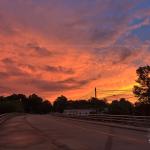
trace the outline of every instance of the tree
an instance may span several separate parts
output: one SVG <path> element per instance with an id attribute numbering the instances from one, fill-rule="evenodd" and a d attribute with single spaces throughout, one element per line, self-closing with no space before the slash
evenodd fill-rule
<path id="1" fill-rule="evenodd" d="M 135 105 L 134 111 L 135 115 L 149 116 L 150 116 L 150 104 L 140 103 L 142 102 L 136 102 Z"/>
<path id="2" fill-rule="evenodd" d="M 0 97 L 0 114 L 3 113 L 18 112 L 33 113 L 40 114 L 44 114 L 48 113 L 52 111 L 52 107 L 51 103 L 47 100 L 44 101 L 43 99 L 35 94 L 33 94 L 28 97 L 25 96 L 27 95 L 19 94 L 13 94 L 5 97 L 1 96 Z"/>
<path id="3" fill-rule="evenodd" d="M 24 112 L 24 110 L 21 100 L 20 96 L 17 94 L 13 94 L 4 98 L 4 103 L 7 105 L 9 105 L 9 108 L 13 110 L 14 108 L 14 112 Z M 12 107 L 13 108 L 10 107 L 11 105 Z"/>
<path id="4" fill-rule="evenodd" d="M 41 108 L 40 108 L 42 104 L 43 100 L 43 99 L 35 94 L 31 94 L 33 95 L 30 95 L 28 99 L 29 99 L 28 102 L 29 112 L 32 113 L 41 113 Z"/>
<path id="5" fill-rule="evenodd" d="M 137 86 L 134 86 L 133 92 L 140 102 L 146 104 L 150 104 L 150 66 L 145 66 L 143 67 L 139 67 L 136 71 L 138 78 L 136 81 L 138 84 Z"/>
<path id="6" fill-rule="evenodd" d="M 46 114 L 46 113 L 50 113 L 52 110 L 52 104 L 47 100 L 43 101 L 43 102 L 41 106 L 41 113 Z"/>
<path id="7" fill-rule="evenodd" d="M 64 109 L 68 106 L 67 105 L 68 102 L 66 97 L 62 95 L 62 96 L 59 97 L 54 101 L 53 108 L 55 112 L 63 113 Z"/>
<path id="8" fill-rule="evenodd" d="M 122 114 L 127 114 L 125 115 L 129 114 L 128 115 L 133 113 L 134 108 L 133 104 L 124 98 L 121 98 L 119 102 L 120 108 L 121 108 Z"/>
<path id="9" fill-rule="evenodd" d="M 95 109 L 99 112 L 104 112 L 106 109 L 108 105 L 106 101 L 105 100 L 101 100 L 97 98 L 92 97 L 92 98 L 88 100 L 90 107 L 90 108 L 94 108 Z"/>
<path id="10" fill-rule="evenodd" d="M 22 94 L 18 94 L 19 99 L 22 104 L 22 106 L 24 110 L 24 112 L 28 113 L 29 111 L 29 109 L 28 102 L 29 104 L 28 99 L 26 96 L 27 95 Z"/>
<path id="11" fill-rule="evenodd" d="M 126 99 L 122 98 L 121 97 L 120 101 L 116 100 L 112 101 L 112 102 L 109 106 L 109 113 L 119 115 L 128 115 L 133 113 L 134 106 L 128 101 Z"/>

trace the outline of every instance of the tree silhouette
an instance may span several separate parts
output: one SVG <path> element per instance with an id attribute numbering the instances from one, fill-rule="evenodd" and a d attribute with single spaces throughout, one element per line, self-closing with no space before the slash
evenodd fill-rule
<path id="1" fill-rule="evenodd" d="M 134 86 L 133 92 L 140 102 L 144 103 L 145 104 L 150 104 L 150 66 L 146 66 L 142 67 L 139 67 L 136 71 L 138 78 L 136 81 L 138 84 L 138 86 Z"/>
<path id="2" fill-rule="evenodd" d="M 142 102 L 136 102 L 135 105 L 134 111 L 135 115 L 141 115 L 146 116 L 150 116 L 150 104 L 140 103 Z"/>
<path id="3" fill-rule="evenodd" d="M 30 112 L 31 113 L 40 113 L 41 111 L 41 107 L 40 109 L 42 102 L 42 98 L 36 95 L 37 94 L 33 94 L 29 96 L 28 104 Z"/>
<path id="4" fill-rule="evenodd" d="M 120 101 L 116 100 L 112 101 L 112 102 L 109 106 L 109 112 L 110 114 L 123 115 L 128 115 L 133 113 L 134 107 L 131 103 L 124 98 L 121 98 Z"/>
<path id="5" fill-rule="evenodd" d="M 44 114 L 48 113 L 52 111 L 52 104 L 47 100 L 44 101 L 42 98 L 35 94 L 33 94 L 28 97 L 26 95 L 20 94 L 14 94 L 4 97 L 5 96 L 0 96 L 0 114 L 4 113 L 19 112 L 39 114 Z"/>
<path id="6" fill-rule="evenodd" d="M 107 107 L 108 106 L 106 101 L 105 100 L 101 100 L 97 98 L 93 97 L 88 100 L 90 107 L 91 108 L 93 108 L 97 110 L 97 112 L 101 112 L 105 111 L 105 110 Z"/>
<path id="7" fill-rule="evenodd" d="M 65 96 L 61 96 L 59 97 L 54 101 L 53 108 L 55 112 L 58 112 L 63 113 L 63 112 L 67 105 L 67 98 Z"/>
<path id="8" fill-rule="evenodd" d="M 51 112 L 52 110 L 52 104 L 47 100 L 43 102 L 41 106 L 41 113 L 45 114 Z"/>

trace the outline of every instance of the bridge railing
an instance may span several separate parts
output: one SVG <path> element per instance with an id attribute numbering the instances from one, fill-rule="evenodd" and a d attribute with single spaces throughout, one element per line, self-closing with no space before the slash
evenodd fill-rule
<path id="1" fill-rule="evenodd" d="M 130 125 L 139 127 L 143 127 L 150 128 L 150 116 L 142 116 L 126 115 L 117 115 L 101 114 L 92 114 L 84 116 L 80 115 L 82 116 L 72 115 L 63 114 L 60 116 L 66 117 L 79 119 L 90 120 L 103 122 L 110 123 L 115 123 L 119 124 Z"/>
<path id="2" fill-rule="evenodd" d="M 0 125 L 5 121 L 12 115 L 8 114 L 1 114 L 0 117 Z"/>

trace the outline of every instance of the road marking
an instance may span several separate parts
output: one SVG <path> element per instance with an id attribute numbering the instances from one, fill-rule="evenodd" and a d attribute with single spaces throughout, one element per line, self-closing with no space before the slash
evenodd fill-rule
<path id="1" fill-rule="evenodd" d="M 113 140 L 113 136 L 108 136 L 108 138 L 107 138 L 104 150 L 111 150 L 112 148 Z M 112 128 L 110 128 L 110 133 L 113 133 L 114 132 Z"/>

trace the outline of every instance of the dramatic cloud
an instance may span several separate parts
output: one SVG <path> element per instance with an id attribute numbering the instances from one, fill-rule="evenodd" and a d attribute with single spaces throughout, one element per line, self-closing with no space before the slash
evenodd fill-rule
<path id="1" fill-rule="evenodd" d="M 63 0 L 59 1 L 53 0 L 1 0 L 0 3 L 0 59 L 1 60 L 0 65 L 1 69 L 0 74 L 0 90 L 1 94 L 8 94 L 18 92 L 27 94 L 36 93 L 52 101 L 57 96 L 63 94 L 71 98 L 80 98 L 84 97 L 88 98 L 94 95 L 93 90 L 96 87 L 102 90 L 125 89 L 131 90 L 135 82 L 136 76 L 135 71 L 137 67 L 149 64 L 150 54 L 150 29 L 150 4 L 149 0 L 132 0 L 128 1 L 112 0 Z M 111 93 L 101 93 L 98 94 L 99 97 L 111 97 Z M 128 95 L 132 97 L 131 93 L 122 93 Z M 118 95 L 123 95 L 120 93 L 115 93 Z"/>
<path id="2" fill-rule="evenodd" d="M 75 71 L 71 68 L 67 68 L 60 66 L 55 67 L 53 66 L 47 65 L 46 67 L 45 65 L 45 70 L 49 72 L 60 73 L 73 74 L 74 72 Z"/>
<path id="3" fill-rule="evenodd" d="M 43 47 L 38 46 L 36 43 L 28 43 L 27 46 L 28 51 L 29 49 L 34 50 L 32 51 L 36 53 L 40 56 L 47 56 L 51 55 L 51 52 L 47 49 Z"/>

